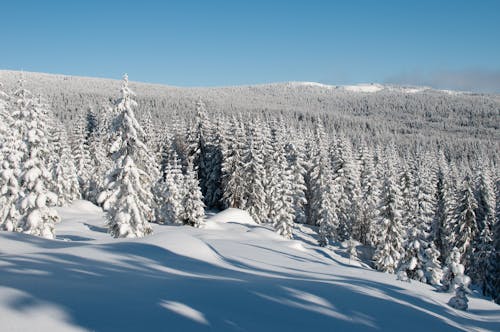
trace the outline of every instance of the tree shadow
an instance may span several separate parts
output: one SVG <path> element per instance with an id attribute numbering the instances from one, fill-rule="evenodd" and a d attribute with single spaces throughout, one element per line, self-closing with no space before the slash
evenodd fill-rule
<path id="1" fill-rule="evenodd" d="M 500 326 L 497 322 L 479 321 L 453 314 L 451 310 L 404 293 L 404 289 L 364 279 L 321 276 L 306 278 L 302 273 L 284 272 L 256 268 L 238 260 L 225 257 L 211 246 L 227 267 L 180 255 L 159 246 L 137 242 L 117 242 L 93 246 L 100 254 L 86 257 L 86 252 L 64 253 L 57 250 L 41 250 L 27 259 L 21 255 L 1 255 L 2 262 L 7 262 L 0 272 L 0 286 L 21 290 L 24 294 L 7 303 L 14 310 L 21 311 L 35 308 L 42 303 L 51 303 L 63 309 L 69 316 L 73 325 L 94 331 L 158 331 L 163 330 L 186 331 L 280 331 L 300 331 L 312 329 L 350 331 L 396 330 L 417 331 L 423 326 L 431 326 L 434 331 L 453 331 L 460 323 L 465 329 L 478 328 L 498 330 Z M 89 250 L 85 246 L 74 250 Z M 52 248 L 49 244 L 38 248 Z"/>

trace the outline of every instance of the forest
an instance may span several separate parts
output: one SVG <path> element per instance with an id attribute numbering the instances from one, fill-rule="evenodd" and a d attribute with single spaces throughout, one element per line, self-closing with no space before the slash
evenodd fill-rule
<path id="1" fill-rule="evenodd" d="M 160 87 L 138 86 L 135 94 L 125 74 L 120 87 L 104 82 L 81 81 L 28 90 L 29 80 L 12 83 L 12 76 L 7 76 L 8 85 L 0 87 L 0 229 L 55 239 L 59 217 L 54 206 L 65 206 L 78 199 L 90 201 L 106 210 L 108 233 L 115 238 L 147 236 L 153 232 L 150 223 L 202 226 L 207 211 L 235 208 L 246 210 L 256 222 L 270 224 L 283 238 L 292 238 L 295 224 L 313 225 L 318 235 L 318 245 L 325 247 L 346 243 L 351 247 L 362 246 L 369 254 L 372 267 L 382 272 L 393 273 L 402 281 L 417 280 L 445 290 L 471 285 L 500 304 L 500 180 L 498 169 L 500 101 L 496 95 L 459 94 L 430 90 L 408 93 L 393 87 L 374 94 L 356 93 L 301 84 L 292 84 L 210 89 L 189 89 L 171 88 L 172 100 Z"/>

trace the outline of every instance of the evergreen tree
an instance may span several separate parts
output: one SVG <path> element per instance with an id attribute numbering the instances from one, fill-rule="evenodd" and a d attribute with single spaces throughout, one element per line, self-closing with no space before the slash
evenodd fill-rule
<path id="1" fill-rule="evenodd" d="M 476 237 L 478 230 L 475 212 L 477 208 L 477 203 L 474 197 L 471 185 L 471 180 L 469 176 L 466 176 L 462 183 L 462 188 L 458 195 L 459 199 L 455 210 L 454 223 L 454 227 L 455 241 L 454 246 L 457 247 L 461 255 L 461 261 L 467 270 L 471 267 L 471 263 L 473 259 L 473 249 L 471 245 Z"/>
<path id="2" fill-rule="evenodd" d="M 199 187 L 199 183 L 192 165 L 188 163 L 187 171 L 185 177 L 185 184 L 184 182 L 185 190 L 183 204 L 184 210 L 182 214 L 181 213 L 183 223 L 190 226 L 199 227 L 203 224 L 205 215 L 203 199 L 201 191 Z"/>
<path id="3" fill-rule="evenodd" d="M 465 270 L 464 265 L 460 263 L 461 258 L 461 254 L 459 248 L 453 247 L 446 261 L 446 265 L 444 269 L 444 274 L 442 279 L 442 283 L 445 290 L 452 292 L 460 285 L 468 286 L 470 282 L 470 278 L 464 274 Z"/>
<path id="4" fill-rule="evenodd" d="M 10 96 L 1 90 L 2 86 L 0 83 L 0 230 L 15 231 L 19 217 L 19 212 L 16 206 L 16 202 L 19 195 L 19 186 L 18 179 L 21 171 L 20 167 L 20 163 L 22 155 L 20 152 L 20 140 L 17 131 L 13 130 L 14 119 L 12 117 L 10 112 L 11 104 Z"/>
<path id="5" fill-rule="evenodd" d="M 128 86 L 128 76 L 124 75 L 121 91 L 122 97 L 115 102 L 117 115 L 112 124 L 112 128 L 115 140 L 111 145 L 110 151 L 115 167 L 108 173 L 106 181 L 106 191 L 101 193 L 98 202 L 102 204 L 107 213 L 109 232 L 114 237 L 142 237 L 153 232 L 148 222 L 153 220 L 153 198 L 151 193 L 152 181 L 145 163 L 149 154 L 149 150 L 143 142 L 144 132 L 135 117 L 133 109 L 137 104 L 132 98 L 133 93 Z"/>
<path id="6" fill-rule="evenodd" d="M 86 138 L 85 123 L 83 118 L 79 118 L 73 127 L 71 143 L 72 141 L 72 153 L 74 160 L 74 164 L 76 171 L 79 184 L 80 190 L 84 199 L 92 200 L 90 181 L 92 172 L 96 170 L 91 167 L 92 161 Z"/>
<path id="7" fill-rule="evenodd" d="M 374 165 L 373 155 L 366 146 L 361 149 L 360 156 L 360 192 L 361 192 L 359 208 L 359 218 L 357 230 L 354 235 L 363 245 L 374 245 L 375 231 L 374 222 L 377 216 L 377 212 L 379 192 L 379 184 Z"/>
<path id="8" fill-rule="evenodd" d="M 431 229 L 431 237 L 440 253 L 441 259 L 440 257 L 441 262 L 445 262 L 451 248 L 450 234 L 451 227 L 453 220 L 452 215 L 454 203 L 455 205 L 452 189 L 451 177 L 449 167 L 443 153 L 441 151 L 438 161 L 438 168 L 436 178 L 436 208 Z"/>
<path id="9" fill-rule="evenodd" d="M 381 192 L 382 194 L 380 201 L 378 222 L 377 223 L 377 232 L 376 247 L 374 257 L 375 267 L 382 272 L 394 273 L 398 267 L 403 254 L 403 235 L 401 209 L 401 194 L 398 187 L 394 181 L 394 174 L 391 163 L 386 160 L 386 172 Z"/>
<path id="10" fill-rule="evenodd" d="M 304 158 L 302 153 L 296 145 L 290 142 L 285 148 L 289 165 L 289 169 L 291 174 L 291 188 L 293 199 L 294 217 L 294 221 L 298 223 L 306 223 L 305 208 L 307 202 L 305 193 L 307 189 L 304 176 L 306 172 L 304 164 Z"/>
<path id="11" fill-rule="evenodd" d="M 338 196 L 336 204 L 337 208 L 337 216 L 339 220 L 338 236 L 339 240 L 343 241 L 351 238 L 354 233 L 359 235 L 361 226 L 359 223 L 359 212 L 360 208 L 359 204 L 360 196 L 359 168 L 354 159 L 352 153 L 352 148 L 345 139 L 338 139 L 337 146 L 333 159 L 334 175 Z M 359 236 L 356 240 L 360 240 Z"/>
<path id="12" fill-rule="evenodd" d="M 160 189 L 160 197 L 158 215 L 158 222 L 160 223 L 183 224 L 182 216 L 184 208 L 183 206 L 185 194 L 185 183 L 179 159 L 175 150 L 171 150 L 164 173 L 164 179 L 161 180 Z"/>
<path id="13" fill-rule="evenodd" d="M 244 208 L 246 204 L 244 195 L 245 189 L 245 182 L 244 163 L 242 154 L 245 140 L 243 132 L 242 124 L 238 122 L 233 118 L 231 122 L 230 135 L 227 136 L 227 143 L 222 152 L 223 156 L 222 177 L 223 196 L 222 199 L 225 207 Z"/>
<path id="14" fill-rule="evenodd" d="M 269 216 L 274 227 L 279 234 L 288 239 L 293 237 L 292 231 L 295 214 L 295 211 L 293 206 L 294 196 L 292 181 L 293 177 L 292 172 L 287 161 L 284 148 L 284 138 L 282 133 L 280 133 L 277 138 L 273 151 L 272 160 L 274 160 L 276 167 L 277 186 L 274 186 L 275 190 L 271 193 L 269 210 L 270 212 Z"/>
<path id="15" fill-rule="evenodd" d="M 267 197 L 264 186 L 264 180 L 266 176 L 262 151 L 262 139 L 260 131 L 256 130 L 258 125 L 251 123 L 248 129 L 247 136 L 247 147 L 244 149 L 242 158 L 243 164 L 243 170 L 244 178 L 243 183 L 245 184 L 244 189 L 245 208 L 256 222 L 259 223 L 266 222 L 268 217 L 268 208 L 266 199 Z M 278 181 L 278 179 L 273 179 L 274 183 Z"/>
<path id="16" fill-rule="evenodd" d="M 465 311 L 468 307 L 468 299 L 466 295 L 467 293 L 466 289 L 464 285 L 460 285 L 456 290 L 455 296 L 450 299 L 448 303 L 453 308 Z"/>
<path id="17" fill-rule="evenodd" d="M 49 144 L 48 111 L 45 104 L 40 100 L 35 100 L 30 92 L 24 88 L 23 82 L 21 80 L 19 87 L 14 93 L 15 101 L 12 115 L 14 120 L 13 129 L 21 140 L 19 150 L 22 155 L 20 160 L 19 193 L 17 204 L 20 218 L 16 230 L 29 234 L 49 238 L 55 238 L 54 224 L 59 221 L 59 217 L 53 207 L 58 197 L 47 189 L 53 187 L 52 178 L 49 169 Z"/>

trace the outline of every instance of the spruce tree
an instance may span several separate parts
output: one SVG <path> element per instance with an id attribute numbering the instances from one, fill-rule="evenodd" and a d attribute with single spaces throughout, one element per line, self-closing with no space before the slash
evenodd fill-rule
<path id="1" fill-rule="evenodd" d="M 473 259 L 473 251 L 472 244 L 477 235 L 478 229 L 475 212 L 477 208 L 477 203 L 473 193 L 470 176 L 466 176 L 462 183 L 461 190 L 458 194 L 458 201 L 455 209 L 454 222 L 454 229 L 455 239 L 454 246 L 457 247 L 461 255 L 461 261 L 467 271 L 471 268 L 471 264 Z"/>
<path id="2" fill-rule="evenodd" d="M 200 227 L 204 223 L 205 215 L 203 199 L 196 173 L 191 164 L 192 163 L 188 163 L 187 170 L 184 183 L 185 189 L 183 202 L 183 206 L 184 210 L 181 216 L 183 223 L 195 227 Z"/>
<path id="3" fill-rule="evenodd" d="M 150 155 L 147 146 L 143 143 L 144 132 L 135 117 L 133 109 L 137 104 L 132 98 L 133 93 L 128 86 L 128 76 L 124 75 L 121 91 L 122 96 L 115 102 L 116 114 L 111 127 L 114 140 L 110 145 L 110 152 L 115 165 L 109 172 L 106 179 L 106 190 L 100 194 L 98 201 L 107 212 L 109 233 L 114 237 L 142 237 L 151 233 L 153 228 L 147 223 L 153 221 L 153 214 L 152 180 L 148 170 L 148 165 L 144 165 Z"/>
<path id="4" fill-rule="evenodd" d="M 381 192 L 381 196 L 379 209 L 379 215 L 376 228 L 377 230 L 376 247 L 373 258 L 376 268 L 381 271 L 390 273 L 394 273 L 398 267 L 401 259 L 404 254 L 403 243 L 403 235 L 401 209 L 401 194 L 397 185 L 394 180 L 394 173 L 392 164 L 387 160 L 384 167 L 386 169 Z"/>
<path id="5" fill-rule="evenodd" d="M 21 171 L 20 167 L 20 163 L 22 155 L 20 151 L 20 139 L 16 130 L 13 130 L 14 120 L 11 115 L 12 102 L 10 96 L 1 90 L 2 86 L 0 82 L 0 230 L 11 231 L 15 231 L 19 217 L 19 212 L 16 206 L 16 202 L 19 194 L 19 184 L 18 179 Z"/>
<path id="6" fill-rule="evenodd" d="M 54 137 L 52 143 L 55 156 L 51 166 L 53 178 L 53 186 L 52 191 L 57 195 L 58 199 L 57 204 L 60 206 L 64 206 L 69 204 L 75 200 L 81 198 L 78 178 L 76 169 L 71 154 L 65 129 L 60 127 L 56 127 L 53 134 Z"/>
<path id="7" fill-rule="evenodd" d="M 183 219 L 184 207 L 183 207 L 186 188 L 184 177 L 180 163 L 180 161 L 175 150 L 171 150 L 170 153 L 165 153 L 169 155 L 164 172 L 164 179 L 161 180 L 159 194 L 160 198 L 158 208 L 158 223 L 183 224 Z"/>
<path id="8" fill-rule="evenodd" d="M 14 93 L 15 101 L 12 115 L 14 120 L 13 129 L 20 138 L 19 150 L 22 155 L 20 160 L 19 189 L 19 196 L 16 204 L 19 209 L 19 221 L 15 230 L 29 234 L 49 238 L 55 238 L 55 223 L 59 221 L 59 216 L 53 207 L 57 201 L 57 196 L 48 189 L 53 187 L 52 176 L 49 170 L 49 157 L 50 153 L 49 140 L 49 113 L 47 107 L 41 99 L 35 99 L 29 91 L 24 88 L 23 81 L 20 81 L 19 87 Z"/>

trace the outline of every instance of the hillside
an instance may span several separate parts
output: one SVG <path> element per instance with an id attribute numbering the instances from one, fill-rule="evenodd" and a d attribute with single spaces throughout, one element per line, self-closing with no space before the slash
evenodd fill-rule
<path id="1" fill-rule="evenodd" d="M 155 118 L 163 121 L 170 120 L 172 115 L 183 117 L 193 115 L 195 101 L 201 98 L 211 114 L 252 114 L 265 112 L 269 116 L 278 116 L 282 114 L 293 114 L 297 119 L 320 115 L 328 118 L 336 132 L 348 135 L 354 130 L 381 140 L 387 134 L 398 135 L 398 141 L 411 145 L 415 139 L 440 140 L 451 137 L 462 142 L 484 142 L 498 147 L 500 120 L 500 96 L 496 95 L 436 90 L 425 87 L 401 86 L 374 84 L 364 84 L 349 86 L 335 86 L 309 82 L 292 82 L 230 87 L 178 87 L 132 82 L 131 87 L 136 94 L 139 105 L 138 117 L 148 110 Z M 79 114 L 84 114 L 88 108 L 100 111 L 109 107 L 111 101 L 117 97 L 120 86 L 120 80 L 0 70 L 0 80 L 9 91 L 22 76 L 26 81 L 26 87 L 36 93 L 40 93 L 48 98 L 56 115 L 66 124 L 76 121 Z"/>
<path id="2" fill-rule="evenodd" d="M 396 276 L 373 271 L 357 261 L 346 258 L 344 250 L 336 248 L 320 248 L 314 244 L 313 231 L 305 226 L 296 226 L 294 230 L 296 240 L 284 240 L 267 227 L 255 224 L 246 212 L 232 209 L 210 218 L 202 229 L 154 225 L 155 235 L 140 239 L 112 239 L 106 232 L 101 210 L 86 201 L 77 201 L 72 206 L 58 209 L 63 221 L 57 227 L 57 240 L 50 240 L 17 233 L 0 233 L 0 312 L 2 331 L 40 330 L 61 331 L 165 331 L 302 331 L 314 326 L 317 330 L 355 331 L 457 331 L 500 331 L 500 311 L 497 305 L 473 294 L 467 312 L 457 311 L 446 304 L 451 294 L 436 292 L 431 286 L 416 282 L 409 283 L 396 281 Z"/>

